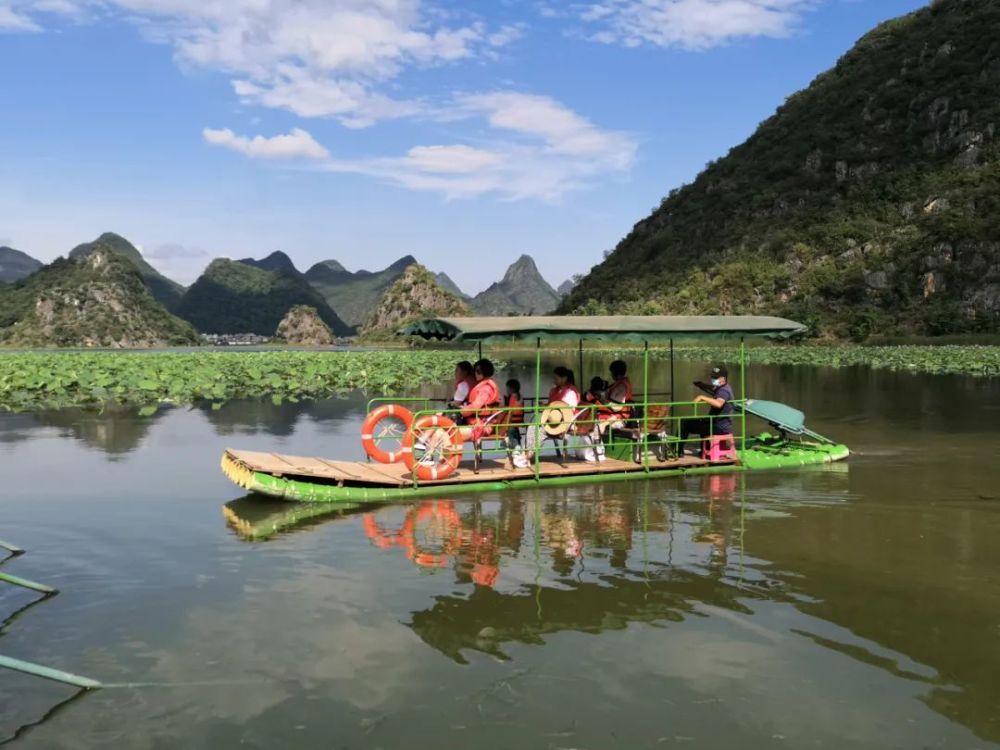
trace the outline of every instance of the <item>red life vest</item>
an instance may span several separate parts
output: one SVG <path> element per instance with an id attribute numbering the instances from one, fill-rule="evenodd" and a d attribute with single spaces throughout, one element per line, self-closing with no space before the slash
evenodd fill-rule
<path id="1" fill-rule="evenodd" d="M 486 378 L 476 383 L 470 392 L 467 407 L 462 409 L 463 416 L 469 417 L 472 424 L 479 424 L 494 413 L 496 408 L 501 402 L 499 388 L 491 378 Z"/>
<path id="2" fill-rule="evenodd" d="M 608 389 L 609 399 L 616 404 L 621 404 L 632 403 L 634 399 L 634 395 L 632 385 L 628 377 L 624 376 L 613 383 Z M 617 415 L 623 418 L 627 418 L 631 413 L 631 409 L 625 408 L 613 412 Z M 614 394 L 614 398 L 610 397 Z"/>

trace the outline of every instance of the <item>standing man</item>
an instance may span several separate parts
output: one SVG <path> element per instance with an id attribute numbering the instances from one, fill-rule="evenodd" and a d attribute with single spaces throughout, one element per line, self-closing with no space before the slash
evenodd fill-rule
<path id="1" fill-rule="evenodd" d="M 704 403 L 709 405 L 709 418 L 686 418 L 681 421 L 679 438 L 684 441 L 690 434 L 698 434 L 703 440 L 711 435 L 731 435 L 733 426 L 731 416 L 735 410 L 731 401 L 735 398 L 732 389 L 728 382 L 728 370 L 720 365 L 710 371 L 710 387 L 698 381 L 694 384 L 703 389 L 710 391 L 711 395 L 699 394 L 692 399 L 695 404 Z M 683 455 L 683 441 L 679 452 Z"/>

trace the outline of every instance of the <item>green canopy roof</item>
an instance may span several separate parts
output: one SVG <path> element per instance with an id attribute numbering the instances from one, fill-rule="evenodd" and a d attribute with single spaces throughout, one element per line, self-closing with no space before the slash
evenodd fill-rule
<path id="1" fill-rule="evenodd" d="M 460 342 L 473 342 L 491 339 L 506 340 L 588 340 L 641 342 L 659 339 L 756 336 L 787 337 L 805 332 L 806 327 L 799 323 L 782 318 L 762 316 L 512 316 L 508 317 L 451 317 L 422 319 L 409 324 L 399 331 L 399 335 L 416 335 L 424 338 Z"/>

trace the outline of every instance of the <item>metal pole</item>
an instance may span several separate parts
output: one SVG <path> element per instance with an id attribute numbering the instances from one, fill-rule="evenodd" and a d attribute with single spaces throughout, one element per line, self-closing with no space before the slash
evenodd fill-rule
<path id="1" fill-rule="evenodd" d="M 648 340 L 644 344 L 644 367 L 643 400 L 642 437 L 643 464 L 646 471 L 649 472 L 648 457 L 648 405 L 649 383 L 649 349 Z"/>
<path id="2" fill-rule="evenodd" d="M 740 353 L 739 351 L 740 363 L 741 407 L 741 451 L 746 451 L 746 411 L 745 406 L 746 402 L 745 349 L 744 338 L 742 336 L 740 342 Z"/>
<path id="3" fill-rule="evenodd" d="M 541 415 L 540 409 L 541 391 L 540 379 L 541 361 L 541 340 L 539 336 L 536 340 L 536 362 L 535 385 L 534 416 L 532 420 L 533 424 L 531 428 L 537 430 L 534 437 L 535 443 L 535 454 L 533 458 L 536 482 L 539 478 L 540 473 L 541 435 L 540 417 Z M 525 437 L 527 443 L 527 434 Z"/>
<path id="4" fill-rule="evenodd" d="M 0 655 L 0 667 L 20 672 L 89 690 L 103 687 L 102 683 L 85 677 Z"/>
<path id="5" fill-rule="evenodd" d="M 41 593 L 46 594 L 55 594 L 57 590 L 42 584 L 41 584 L 4 573 L 0 573 L 0 582 L 5 582 Z"/>
<path id="6" fill-rule="evenodd" d="M 583 367 L 583 341 L 582 339 L 579 340 L 578 361 L 578 373 L 579 381 L 581 385 L 585 382 Z"/>
<path id="7" fill-rule="evenodd" d="M 675 397 L 674 374 L 674 342 L 672 337 L 670 340 L 670 401 L 673 401 Z"/>
<path id="8" fill-rule="evenodd" d="M 478 359 L 481 360 L 482 358 L 482 341 L 478 341 Z"/>

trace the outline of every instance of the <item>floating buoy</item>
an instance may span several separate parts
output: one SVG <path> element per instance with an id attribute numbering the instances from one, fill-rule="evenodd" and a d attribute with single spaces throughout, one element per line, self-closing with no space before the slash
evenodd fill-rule
<path id="1" fill-rule="evenodd" d="M 392 404 L 385 404 L 373 410 L 366 418 L 362 426 L 362 444 L 366 453 L 372 460 L 382 463 L 391 464 L 404 459 L 402 450 L 392 451 L 386 451 L 379 446 L 379 441 L 395 437 L 401 439 L 410 432 L 413 419 L 412 413 L 403 406 Z M 402 423 L 402 429 L 381 424 L 389 420 Z"/>

